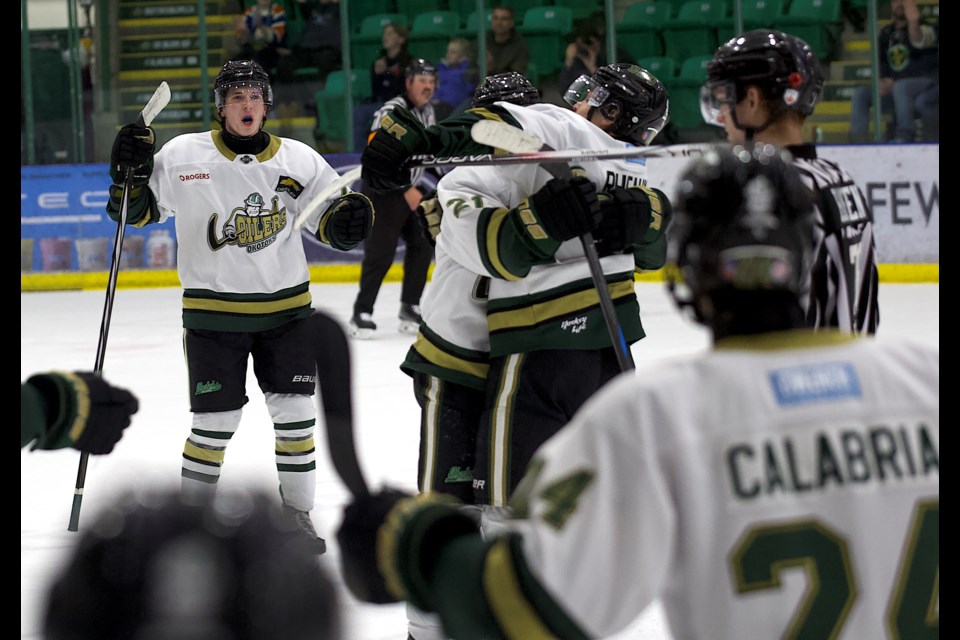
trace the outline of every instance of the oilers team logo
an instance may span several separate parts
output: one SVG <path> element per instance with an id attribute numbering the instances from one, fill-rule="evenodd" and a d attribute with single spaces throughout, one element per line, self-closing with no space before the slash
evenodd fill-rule
<path id="1" fill-rule="evenodd" d="M 255 192 L 248 195 L 241 206 L 235 207 L 231 212 L 225 224 L 218 230 L 218 213 L 212 214 L 208 224 L 208 241 L 212 250 L 216 251 L 228 245 L 233 245 L 245 248 L 249 254 L 265 248 L 275 242 L 278 234 L 287 227 L 287 213 L 285 207 L 280 207 L 279 196 L 273 195 L 270 208 L 266 208 L 263 197 Z"/>

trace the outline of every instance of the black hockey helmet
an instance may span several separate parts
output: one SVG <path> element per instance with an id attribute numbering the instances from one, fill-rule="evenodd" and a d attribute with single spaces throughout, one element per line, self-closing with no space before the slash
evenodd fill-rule
<path id="1" fill-rule="evenodd" d="M 702 300 L 723 291 L 744 293 L 769 292 L 787 293 L 795 300 L 805 292 L 811 263 L 813 236 L 813 196 L 793 164 L 789 153 L 771 145 L 759 144 L 750 147 L 721 145 L 713 146 L 689 165 L 678 183 L 669 244 L 668 288 L 680 308 L 692 306 L 697 319 L 706 324 L 711 319 L 704 317 Z"/>
<path id="2" fill-rule="evenodd" d="M 259 64 L 252 60 L 230 60 L 224 64 L 216 77 L 214 84 L 214 90 L 215 104 L 218 110 L 225 105 L 227 92 L 230 88 L 247 87 L 260 88 L 265 103 L 268 107 L 273 104 L 273 95 L 269 76 Z"/>
<path id="3" fill-rule="evenodd" d="M 49 640 L 119 640 L 127 638 L 175 638 L 187 640 L 225 639 L 270 640 L 278 637 L 303 640 L 342 637 L 336 589 L 298 526 L 284 513 L 276 497 L 257 492 L 220 490 L 213 499 L 193 503 L 182 497 L 179 490 L 124 494 L 100 513 L 83 534 L 67 562 L 54 581 L 48 595 L 43 637 Z"/>
<path id="4" fill-rule="evenodd" d="M 433 63 L 426 59 L 422 58 L 416 58 L 409 63 L 405 70 L 405 78 L 411 78 L 420 75 L 437 76 L 437 68 Z"/>
<path id="5" fill-rule="evenodd" d="M 787 110 L 794 110 L 807 117 L 812 113 L 822 93 L 824 78 L 818 59 L 808 44 L 801 39 L 778 30 L 758 29 L 734 37 L 719 47 L 707 67 L 707 80 L 701 91 L 701 111 L 706 123 L 722 126 L 717 120 L 720 104 L 727 103 L 731 108 L 744 98 L 747 86 L 754 85 L 761 89 L 770 106 L 772 122 Z"/>
<path id="6" fill-rule="evenodd" d="M 615 122 L 608 132 L 615 138 L 641 145 L 649 145 L 666 124 L 669 118 L 669 95 L 663 84 L 647 70 L 634 64 L 616 63 L 599 67 L 592 77 L 582 75 L 570 85 L 563 98 L 571 106 L 586 99 L 592 108 L 597 109 L 606 118 Z"/>
<path id="7" fill-rule="evenodd" d="M 486 106 L 498 101 L 503 101 L 522 106 L 539 103 L 541 98 L 541 93 L 528 79 L 518 72 L 511 71 L 503 73 L 487 76 L 482 84 L 477 87 L 472 98 L 472 106 Z"/>

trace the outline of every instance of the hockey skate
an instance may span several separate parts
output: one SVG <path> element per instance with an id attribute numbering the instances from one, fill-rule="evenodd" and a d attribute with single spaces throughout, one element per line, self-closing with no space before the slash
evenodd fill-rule
<path id="1" fill-rule="evenodd" d="M 360 339 L 371 339 L 377 327 L 373 321 L 371 313 L 362 312 L 354 314 L 349 323 L 350 334 L 353 338 Z"/>
<path id="2" fill-rule="evenodd" d="M 405 303 L 401 303 L 400 310 L 398 316 L 400 321 L 398 329 L 402 333 L 416 334 L 419 330 L 422 319 L 419 305 L 413 305 Z"/>
<path id="3" fill-rule="evenodd" d="M 321 555 L 325 553 L 326 549 L 326 544 L 324 539 L 318 536 L 309 513 L 305 511 L 300 511 L 285 504 L 283 507 L 285 513 L 302 533 L 303 537 L 308 541 L 316 554 Z"/>

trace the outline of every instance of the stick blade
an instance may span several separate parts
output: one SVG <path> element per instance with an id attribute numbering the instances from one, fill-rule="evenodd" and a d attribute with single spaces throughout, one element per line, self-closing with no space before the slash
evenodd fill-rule
<path id="1" fill-rule="evenodd" d="M 171 98 L 171 92 L 167 82 L 163 80 L 157 88 L 154 93 L 141 112 L 140 117 L 144 126 L 149 126 L 155 118 L 168 104 Z"/>
<path id="2" fill-rule="evenodd" d="M 531 153 L 541 150 L 543 143 L 539 138 L 507 123 L 493 120 L 480 120 L 471 126 L 471 136 L 474 142 L 505 150 L 510 153 Z"/>
<path id="3" fill-rule="evenodd" d="M 362 167 L 358 165 L 344 173 L 343 175 L 333 181 L 316 195 L 301 211 L 298 215 L 294 224 L 294 228 L 299 230 L 304 226 L 310 217 L 319 207 L 323 203 L 331 200 L 340 196 L 340 192 L 344 187 L 349 188 L 356 180 L 360 179 L 361 175 Z"/>

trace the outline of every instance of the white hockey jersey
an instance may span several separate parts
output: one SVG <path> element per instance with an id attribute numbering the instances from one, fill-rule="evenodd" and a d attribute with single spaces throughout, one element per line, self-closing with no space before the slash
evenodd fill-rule
<path id="1" fill-rule="evenodd" d="M 301 142 L 271 135 L 268 147 L 259 154 L 237 154 L 225 146 L 219 131 L 180 135 L 164 145 L 156 155 L 149 185 L 163 217 L 175 216 L 179 275 L 184 291 L 184 327 L 247 332 L 268 329 L 310 312 L 309 273 L 300 232 L 293 226 L 300 210 L 338 175 L 317 152 Z M 306 225 L 308 229 L 316 230 L 322 209 Z"/>
<path id="2" fill-rule="evenodd" d="M 491 276 L 487 319 L 493 356 L 545 348 L 594 349 L 610 344 L 579 238 L 562 243 L 552 264 L 536 265 L 523 274 L 512 271 L 505 261 L 509 248 L 501 244 L 500 230 L 506 212 L 540 189 L 552 176 L 539 166 L 534 164 L 497 167 L 461 167 L 441 179 L 437 191 L 444 213 L 437 242 L 438 256 L 445 254 L 469 272 Z M 497 103 L 510 112 L 524 130 L 557 149 L 578 149 L 622 148 L 630 144 L 616 140 L 571 110 L 548 104 L 519 107 L 506 103 Z M 633 285 L 634 257 L 628 254 L 603 257 L 601 261 L 626 339 L 631 342 L 644 337 Z M 581 168 L 598 189 L 646 185 L 646 160 L 639 158 L 584 162 Z M 432 315 L 445 313 L 430 306 L 441 298 L 431 293 L 425 302 L 426 322 L 430 325 Z"/>
<path id="3" fill-rule="evenodd" d="M 423 323 L 402 367 L 405 372 L 419 371 L 466 386 L 483 389 L 489 368 L 490 339 L 487 324 L 487 302 L 490 278 L 476 274 L 459 263 L 438 246 L 435 250 L 435 264 L 431 281 L 422 304 Z"/>
<path id="4" fill-rule="evenodd" d="M 748 338 L 727 338 L 706 356 L 624 374 L 594 396 L 570 424 L 541 448 L 511 504 L 518 519 L 507 526 L 520 534 L 525 567 L 588 637 L 604 637 L 625 627 L 660 596 L 675 639 L 803 637 L 859 639 L 939 637 L 939 351 L 924 345 L 856 338 L 830 330 L 801 330 Z M 484 582 L 487 593 L 497 593 L 524 573 L 517 568 L 494 567 L 488 562 Z M 515 603 L 500 615 L 497 602 L 481 603 L 505 626 L 510 611 L 528 611 Z M 532 605 L 542 617 L 553 609 Z"/>

